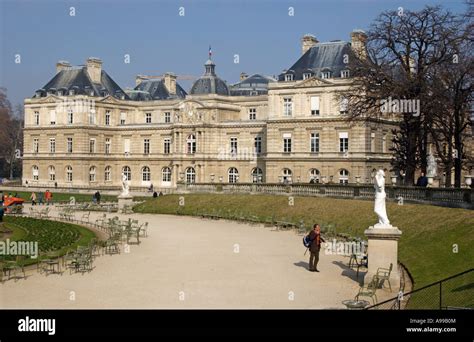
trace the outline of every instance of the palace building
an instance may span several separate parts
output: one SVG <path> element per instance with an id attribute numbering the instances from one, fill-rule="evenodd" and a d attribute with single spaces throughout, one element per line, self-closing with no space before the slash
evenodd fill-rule
<path id="1" fill-rule="evenodd" d="M 231 85 L 219 78 L 214 62 L 210 59 L 204 64 L 204 74 L 195 81 L 188 94 L 180 85 L 175 74 L 167 73 L 161 77 L 137 76 L 135 89 L 122 89 L 103 68 L 102 60 L 90 57 L 84 66 L 75 67 L 64 61 L 57 62 L 56 75 L 30 98 L 25 99 L 25 120 L 23 166 L 23 182 L 32 186 L 84 188 L 120 187 L 122 172 L 128 177 L 132 188 L 152 186 L 156 189 L 176 186 L 177 182 L 216 183 L 289 182 L 298 183 L 321 182 L 348 183 L 369 182 L 374 168 L 390 169 L 391 130 L 397 126 L 393 123 L 347 122 L 347 102 L 340 94 L 352 83 L 345 59 L 352 51 L 363 54 L 365 50 L 365 34 L 361 31 L 353 31 L 350 42 L 339 41 L 319 42 L 312 34 L 302 37 L 302 56 L 276 79 L 259 74 L 249 75 L 242 73 L 239 82 Z"/>

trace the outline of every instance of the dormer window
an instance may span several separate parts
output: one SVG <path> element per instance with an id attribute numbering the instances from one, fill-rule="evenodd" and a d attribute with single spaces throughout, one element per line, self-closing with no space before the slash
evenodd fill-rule
<path id="1" fill-rule="evenodd" d="M 303 73 L 303 80 L 305 80 L 311 78 L 312 74 L 310 73 Z"/>
<path id="2" fill-rule="evenodd" d="M 331 72 L 329 71 L 323 71 L 321 74 L 321 78 L 324 79 L 329 79 L 331 76 Z"/>
<path id="3" fill-rule="evenodd" d="M 341 73 L 341 78 L 349 78 L 350 72 L 349 74 L 349 70 L 342 70 Z"/>
<path id="4" fill-rule="evenodd" d="M 293 81 L 293 74 L 286 74 L 285 76 L 285 80 L 286 82 Z"/>

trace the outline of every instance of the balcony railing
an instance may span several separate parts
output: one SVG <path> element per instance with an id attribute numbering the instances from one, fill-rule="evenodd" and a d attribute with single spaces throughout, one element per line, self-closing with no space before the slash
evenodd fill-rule
<path id="1" fill-rule="evenodd" d="M 189 184 L 183 183 L 178 185 L 176 192 L 179 193 L 252 193 L 303 196 L 313 196 L 356 199 L 373 200 L 375 192 L 373 185 L 367 184 L 360 185 L 350 184 L 288 184 L 238 183 L 231 184 L 225 183 L 197 183 Z M 431 188 L 417 187 L 395 186 L 387 185 L 385 189 L 387 194 L 387 199 L 391 201 L 395 201 L 402 205 L 404 202 L 411 203 L 422 203 L 471 209 L 474 209 L 474 189 L 468 188 Z"/>

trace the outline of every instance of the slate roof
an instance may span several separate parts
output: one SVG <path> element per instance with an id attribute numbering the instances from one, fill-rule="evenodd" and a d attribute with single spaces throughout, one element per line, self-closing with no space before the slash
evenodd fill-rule
<path id="1" fill-rule="evenodd" d="M 186 91 L 176 82 L 176 94 L 170 95 L 165 85 L 164 79 L 154 79 L 152 80 L 144 80 L 138 85 L 134 89 L 134 91 L 127 91 L 127 94 L 132 98 L 130 99 L 140 101 L 161 100 L 183 98 L 187 95 Z"/>
<path id="2" fill-rule="evenodd" d="M 74 89 L 76 94 L 85 94 L 91 96 L 102 96 L 105 90 L 108 94 L 118 98 L 123 94 L 124 98 L 128 100 L 128 97 L 121 87 L 103 70 L 101 72 L 101 83 L 92 83 L 85 66 L 80 67 L 74 67 L 62 70 L 56 74 L 53 78 L 34 95 L 34 97 L 39 97 L 46 96 L 48 91 L 57 92 L 55 91 L 63 90 L 65 96 L 69 94 L 69 90 Z M 92 90 L 93 95 L 90 94 Z"/>
<path id="3" fill-rule="evenodd" d="M 215 74 L 215 64 L 209 59 L 205 64 L 205 74 L 195 81 L 192 87 L 191 86 L 190 94 L 196 95 L 205 94 L 210 94 L 229 95 L 229 90 L 227 84 Z"/>
<path id="4" fill-rule="evenodd" d="M 270 77 L 259 74 L 254 74 L 237 83 L 230 86 L 230 95 L 235 96 L 253 96 L 260 95 L 268 93 L 268 83 L 277 81 Z"/>
<path id="5" fill-rule="evenodd" d="M 341 71 L 347 69 L 347 66 L 344 62 L 344 55 L 351 55 L 351 45 L 349 42 L 339 41 L 318 43 L 307 51 L 285 72 L 280 74 L 278 78 L 279 81 L 285 81 L 285 74 L 294 74 L 293 80 L 303 80 L 303 74 L 311 72 L 315 76 L 320 77 L 323 71 L 331 71 L 331 78 L 341 78 Z"/>

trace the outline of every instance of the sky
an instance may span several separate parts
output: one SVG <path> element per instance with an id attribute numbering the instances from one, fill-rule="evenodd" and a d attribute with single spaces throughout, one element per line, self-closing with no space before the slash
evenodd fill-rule
<path id="1" fill-rule="evenodd" d="M 124 89 L 135 85 L 135 75 L 159 75 L 170 71 L 178 75 L 178 82 L 188 91 L 192 83 L 179 80 L 179 75 L 192 75 L 198 77 L 204 73 L 204 64 L 208 57 L 209 46 L 212 46 L 212 57 L 216 65 L 216 73 L 230 84 L 237 82 L 241 72 L 258 73 L 273 76 L 290 67 L 301 54 L 301 37 L 308 32 L 315 35 L 319 41 L 350 40 L 350 32 L 354 29 L 368 29 L 372 21 L 383 11 L 400 8 L 415 10 L 428 5 L 440 4 L 454 12 L 462 12 L 465 8 L 464 0 L 431 1 L 419 0 L 247 0 L 154 0 L 89 0 L 75 1 L 53 0 L 0 0 L 0 87 L 7 88 L 9 98 L 13 106 L 32 96 L 36 90 L 42 87 L 54 76 L 56 61 L 66 60 L 75 65 L 83 65 L 89 56 L 102 58 L 104 70 Z M 180 7 L 184 8 L 184 16 L 180 14 Z M 294 16 L 289 15 L 292 6 Z M 130 57 L 128 64 L 125 55 Z M 75 15 L 71 16 L 73 6 Z"/>

